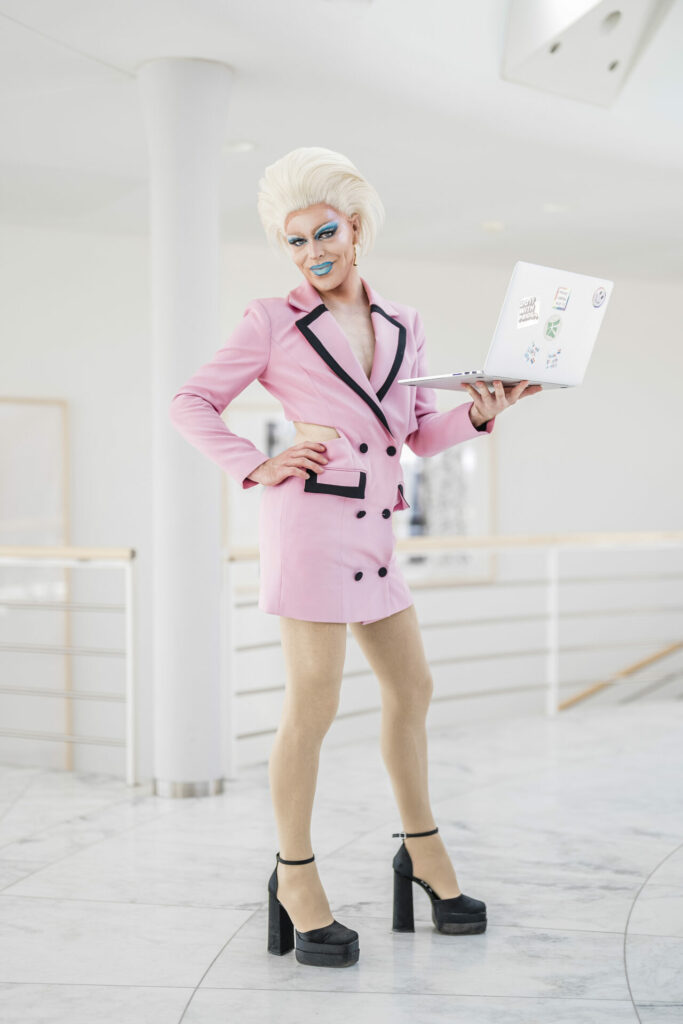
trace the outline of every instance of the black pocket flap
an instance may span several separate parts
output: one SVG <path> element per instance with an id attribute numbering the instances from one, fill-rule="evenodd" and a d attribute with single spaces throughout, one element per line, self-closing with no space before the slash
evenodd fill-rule
<path id="1" fill-rule="evenodd" d="M 353 498 L 363 498 L 365 494 L 366 472 L 358 469 L 348 469 L 335 468 L 331 469 L 323 469 L 319 474 L 308 468 L 308 476 L 304 484 L 304 490 L 313 493 L 330 494 Z"/>

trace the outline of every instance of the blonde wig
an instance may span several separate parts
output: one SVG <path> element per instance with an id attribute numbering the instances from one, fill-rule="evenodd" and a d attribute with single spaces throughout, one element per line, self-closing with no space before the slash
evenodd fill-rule
<path id="1" fill-rule="evenodd" d="M 268 240 L 275 251 L 290 252 L 284 227 L 287 214 L 323 202 L 349 217 L 355 213 L 359 214 L 358 253 L 365 254 L 372 248 L 377 234 L 384 221 L 385 211 L 378 193 L 345 155 L 323 147 L 301 147 L 291 151 L 267 167 L 259 182 L 257 209 Z"/>

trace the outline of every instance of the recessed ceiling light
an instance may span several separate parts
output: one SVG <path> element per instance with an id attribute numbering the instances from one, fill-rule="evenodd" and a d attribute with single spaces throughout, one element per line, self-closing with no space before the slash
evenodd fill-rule
<path id="1" fill-rule="evenodd" d="M 568 212 L 568 207 L 564 205 L 551 202 L 544 203 L 542 208 L 544 212 L 551 213 L 561 213 Z"/>
<path id="2" fill-rule="evenodd" d="M 223 147 L 224 151 L 231 152 L 243 152 L 250 151 L 256 148 L 256 143 L 248 140 L 237 140 L 226 142 Z"/>

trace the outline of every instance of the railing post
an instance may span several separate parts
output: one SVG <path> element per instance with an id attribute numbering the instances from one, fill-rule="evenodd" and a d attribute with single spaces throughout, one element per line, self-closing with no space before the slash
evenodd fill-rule
<path id="1" fill-rule="evenodd" d="M 234 563 L 228 555 L 223 562 L 224 572 L 222 592 L 222 601 L 223 607 L 222 618 L 224 625 L 222 632 L 223 642 L 222 663 L 224 667 L 223 674 L 223 742 L 225 754 L 225 780 L 233 779 L 236 775 L 235 720 L 236 703 L 234 694 L 235 664 L 234 652 L 235 640 Z"/>
<path id="2" fill-rule="evenodd" d="M 547 662 L 546 671 L 548 687 L 547 689 L 546 713 L 551 716 L 557 714 L 559 701 L 559 547 L 552 546 L 547 549 L 546 556 L 547 580 L 546 613 Z"/>
<path id="3" fill-rule="evenodd" d="M 137 759 L 136 745 L 137 741 L 136 714 L 135 658 L 135 637 L 134 626 L 135 614 L 134 591 L 134 555 L 124 563 L 125 609 L 125 679 L 126 701 L 126 779 L 127 785 L 132 786 L 137 784 Z"/>

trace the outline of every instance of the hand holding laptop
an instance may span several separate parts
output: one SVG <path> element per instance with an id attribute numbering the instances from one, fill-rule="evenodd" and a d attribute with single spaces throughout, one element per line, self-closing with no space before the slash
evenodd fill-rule
<path id="1" fill-rule="evenodd" d="M 500 413 L 506 408 L 512 405 L 519 399 L 544 390 L 541 384 L 531 385 L 524 380 L 515 385 L 505 387 L 500 380 L 493 381 L 494 393 L 490 391 L 487 383 L 483 380 L 479 388 L 473 384 L 463 383 L 463 388 L 467 390 L 473 401 L 473 406 L 470 412 L 470 418 L 474 426 L 478 427 Z"/>

